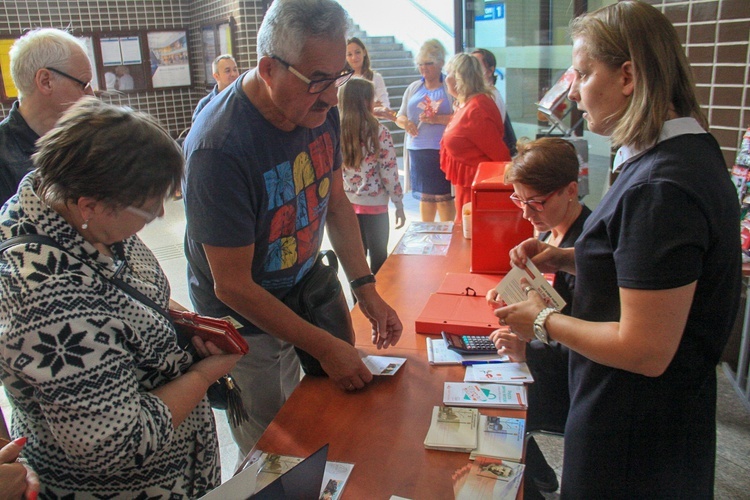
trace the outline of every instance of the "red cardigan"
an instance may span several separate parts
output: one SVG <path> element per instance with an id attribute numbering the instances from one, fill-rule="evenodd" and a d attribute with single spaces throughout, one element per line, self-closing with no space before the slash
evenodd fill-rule
<path id="1" fill-rule="evenodd" d="M 467 187 L 471 187 L 479 163 L 494 161 L 510 161 L 511 157 L 508 149 L 503 140 L 504 129 L 503 120 L 495 103 L 491 98 L 484 94 L 477 94 L 455 112 L 442 137 L 440 152 L 440 166 L 447 178 L 452 184 Z"/>

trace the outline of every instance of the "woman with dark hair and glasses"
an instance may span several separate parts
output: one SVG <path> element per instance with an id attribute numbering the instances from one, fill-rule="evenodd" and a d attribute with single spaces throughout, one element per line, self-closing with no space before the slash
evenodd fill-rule
<path id="1" fill-rule="evenodd" d="M 170 286 L 154 255 L 135 234 L 147 224 L 164 213 L 163 201 L 174 192 L 183 174 L 183 154 L 174 140 L 150 116 L 110 105 L 93 98 L 84 98 L 64 114 L 56 126 L 37 142 L 38 150 L 33 157 L 35 170 L 23 179 L 16 194 L 0 211 L 0 244 L 7 246 L 0 257 L 0 377 L 13 407 L 11 437 L 26 439 L 21 455 L 40 476 L 40 497 L 198 498 L 220 484 L 219 450 L 212 411 L 205 396 L 208 387 L 232 368 L 240 355 L 226 355 L 211 344 L 195 343 L 203 359 L 197 361 L 178 346 L 174 328 L 164 313 L 170 305 Z M 114 283 L 117 278 L 153 302 L 147 304 Z"/>
<path id="2" fill-rule="evenodd" d="M 505 171 L 505 182 L 513 185 L 514 192 L 510 197 L 523 212 L 525 218 L 532 223 L 541 241 L 559 248 L 571 248 L 582 231 L 584 222 L 591 213 L 590 209 L 578 201 L 578 183 L 579 161 L 574 146 L 568 141 L 558 138 L 542 138 L 535 141 L 518 144 L 518 153 Z M 548 345 L 534 339 L 528 343 L 506 329 L 499 329 L 491 335 L 500 353 L 509 355 L 514 362 L 527 362 L 535 380 L 529 387 L 529 408 L 527 416 L 527 431 L 540 430 L 563 433 L 570 403 L 567 384 L 568 348 L 552 340 Z M 525 485 L 527 495 L 536 489 L 547 492 L 555 491 L 559 486 L 555 471 L 548 464 L 532 436 L 527 443 Z M 576 276 L 558 270 L 554 276 L 554 288 L 567 303 L 562 313 L 569 314 L 573 306 L 573 294 Z M 492 290 L 490 299 L 497 298 Z"/>

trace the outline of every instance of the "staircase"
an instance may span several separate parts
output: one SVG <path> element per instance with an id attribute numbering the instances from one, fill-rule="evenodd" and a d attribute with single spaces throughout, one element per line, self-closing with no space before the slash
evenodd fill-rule
<path id="1" fill-rule="evenodd" d="M 391 108 L 397 112 L 400 108 L 403 95 L 408 85 L 420 78 L 421 76 L 414 63 L 413 57 L 410 51 L 406 51 L 401 43 L 396 42 L 394 36 L 381 36 L 371 37 L 357 27 L 352 35 L 361 39 L 367 48 L 372 69 L 380 73 L 384 80 L 388 91 Z M 403 153 L 404 130 L 400 129 L 394 122 L 387 120 L 383 122 L 391 133 L 398 157 Z"/>

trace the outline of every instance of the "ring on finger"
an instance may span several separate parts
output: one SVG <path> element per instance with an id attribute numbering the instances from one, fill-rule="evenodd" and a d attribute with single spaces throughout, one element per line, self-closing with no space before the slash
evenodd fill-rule
<path id="1" fill-rule="evenodd" d="M 499 324 L 502 326 L 507 326 L 506 320 L 503 318 L 499 320 Z"/>
<path id="2" fill-rule="evenodd" d="M 533 290 L 533 287 L 532 287 L 528 285 L 526 286 L 525 286 L 523 290 L 526 295 L 528 296 L 529 292 Z"/>

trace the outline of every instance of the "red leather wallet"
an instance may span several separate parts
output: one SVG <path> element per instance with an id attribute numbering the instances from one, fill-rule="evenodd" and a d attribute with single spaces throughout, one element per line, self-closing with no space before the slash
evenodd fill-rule
<path id="1" fill-rule="evenodd" d="M 227 320 L 203 316 L 193 312 L 187 311 L 179 311 L 171 309 L 168 311 L 174 322 L 176 327 L 181 329 L 184 333 L 190 337 L 197 335 L 204 341 L 210 341 L 226 353 L 233 354 L 246 354 L 250 348 L 247 343 L 232 324 Z"/>

